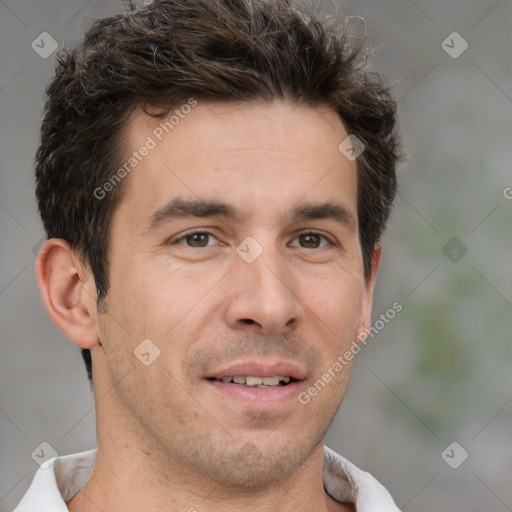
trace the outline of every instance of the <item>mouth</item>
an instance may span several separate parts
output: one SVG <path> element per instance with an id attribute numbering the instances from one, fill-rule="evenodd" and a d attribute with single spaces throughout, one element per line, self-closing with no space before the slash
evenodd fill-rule
<path id="1" fill-rule="evenodd" d="M 294 382 L 298 382 L 298 380 L 290 376 L 281 376 L 277 375 L 275 376 L 266 377 L 246 376 L 228 376 L 220 378 L 210 377 L 206 379 L 214 383 L 214 381 L 226 383 L 232 383 L 252 389 L 269 389 L 286 386 Z"/>
<path id="2" fill-rule="evenodd" d="M 296 403 L 296 397 L 305 384 L 306 372 L 298 365 L 284 362 L 268 363 L 259 361 L 232 365 L 215 371 L 205 376 L 205 380 L 213 391 L 223 399 L 231 402 L 236 401 L 244 407 L 255 409 L 264 409 L 268 410 L 289 403 Z"/>

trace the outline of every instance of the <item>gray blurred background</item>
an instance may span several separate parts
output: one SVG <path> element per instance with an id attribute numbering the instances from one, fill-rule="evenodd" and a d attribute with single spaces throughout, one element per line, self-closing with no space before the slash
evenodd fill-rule
<path id="1" fill-rule="evenodd" d="M 374 305 L 374 321 L 397 300 L 404 307 L 358 355 L 349 391 L 325 443 L 379 479 L 390 491 L 403 512 L 446 511 L 471 512 L 512 510 L 512 276 L 510 258 L 512 251 L 512 0 L 325 0 L 319 7 L 323 13 L 349 18 L 351 30 L 357 37 L 367 31 L 370 42 L 369 68 L 385 74 L 393 85 L 408 160 L 399 167 L 401 189 L 384 243 L 384 253 Z M 62 455 L 90 449 L 96 446 L 94 404 L 80 352 L 51 322 L 40 299 L 34 272 L 35 258 L 43 233 L 34 198 L 33 159 L 37 144 L 44 89 L 54 66 L 50 35 L 61 48 L 78 40 L 94 19 L 119 12 L 124 3 L 117 1 L 0 0 L 0 254 L 0 512 L 12 511 L 29 486 L 37 467 L 30 454 L 45 440 Z"/>

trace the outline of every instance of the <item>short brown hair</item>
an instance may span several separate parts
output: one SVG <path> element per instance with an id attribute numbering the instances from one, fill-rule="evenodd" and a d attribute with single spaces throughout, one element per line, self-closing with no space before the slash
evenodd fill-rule
<path id="1" fill-rule="evenodd" d="M 97 21 L 88 30 L 82 43 L 71 51 L 63 50 L 58 54 L 56 72 L 48 87 L 40 144 L 36 157 L 36 195 L 47 237 L 65 239 L 91 267 L 100 303 L 107 293 L 109 235 L 112 216 L 123 195 L 125 179 L 101 200 L 96 199 L 93 191 L 110 179 L 120 164 L 121 147 L 119 136 L 133 108 L 155 106 L 168 110 L 190 98 L 223 102 L 245 102 L 287 99 L 298 105 L 326 105 L 336 111 L 349 134 L 353 134 L 364 144 L 365 150 L 357 157 L 359 234 L 366 278 L 370 271 L 372 253 L 384 230 L 397 189 L 395 167 L 400 158 L 396 122 L 396 104 L 382 78 L 363 69 L 361 43 L 348 37 L 344 24 L 323 23 L 310 9 L 291 5 L 287 0 L 158 0 L 151 5 Z M 82 351 L 92 383 L 90 350 Z"/>

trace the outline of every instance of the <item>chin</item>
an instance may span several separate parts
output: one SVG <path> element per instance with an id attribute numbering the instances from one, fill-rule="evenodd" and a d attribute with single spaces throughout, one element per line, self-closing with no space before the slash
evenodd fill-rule
<path id="1" fill-rule="evenodd" d="M 239 450 L 235 442 L 221 451 L 219 444 L 216 449 L 210 449 L 197 454 L 195 461 L 198 466 L 196 470 L 211 479 L 225 485 L 256 489 L 274 485 L 279 481 L 287 478 L 298 471 L 314 450 L 318 443 L 309 443 L 296 437 L 290 436 L 288 442 L 276 443 L 272 441 L 272 435 L 260 441 L 246 441 Z"/>

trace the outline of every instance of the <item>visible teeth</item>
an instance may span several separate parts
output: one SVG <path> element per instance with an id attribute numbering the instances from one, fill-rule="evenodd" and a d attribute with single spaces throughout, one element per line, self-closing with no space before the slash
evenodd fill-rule
<path id="1" fill-rule="evenodd" d="M 256 376 L 241 376 L 227 377 L 228 376 L 218 379 L 225 383 L 229 383 L 234 382 L 234 383 L 248 386 L 252 387 L 275 386 L 279 386 L 280 383 L 287 384 L 290 382 L 291 378 L 288 376 L 254 377 Z"/>
<path id="2" fill-rule="evenodd" d="M 250 376 L 245 377 L 246 385 L 251 386 L 260 385 L 263 383 L 264 379 L 262 378 Z"/>

